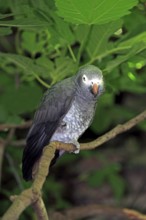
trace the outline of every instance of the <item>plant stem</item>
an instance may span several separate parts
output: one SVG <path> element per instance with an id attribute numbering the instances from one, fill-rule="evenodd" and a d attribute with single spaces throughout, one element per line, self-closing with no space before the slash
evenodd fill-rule
<path id="1" fill-rule="evenodd" d="M 50 88 L 50 85 L 49 85 L 44 81 L 36 74 L 33 72 L 33 74 L 37 80 L 40 84 L 47 88 Z"/>
<path id="2" fill-rule="evenodd" d="M 81 43 L 78 53 L 77 58 L 78 64 L 79 64 L 82 52 L 83 52 L 83 50 L 85 47 L 88 41 L 92 28 L 92 26 L 89 26 L 88 32 L 86 33 L 85 37 Z"/>
<path id="3" fill-rule="evenodd" d="M 72 49 L 70 45 L 68 45 L 68 48 L 72 58 L 75 63 L 77 62 L 77 60 Z"/>
<path id="4" fill-rule="evenodd" d="M 99 60 L 113 53 L 119 52 L 125 50 L 130 49 L 130 46 L 126 46 L 124 47 L 120 47 L 114 48 L 102 54 L 96 56 L 90 59 L 89 62 L 85 63 L 88 64 L 92 64 L 94 61 Z"/>

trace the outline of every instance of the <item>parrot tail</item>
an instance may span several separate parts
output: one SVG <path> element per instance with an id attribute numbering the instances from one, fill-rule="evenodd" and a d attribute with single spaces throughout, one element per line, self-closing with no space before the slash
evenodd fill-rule
<path id="1" fill-rule="evenodd" d="M 27 181 L 32 179 L 32 170 L 35 163 L 40 157 L 42 153 L 43 148 L 48 142 L 46 134 L 45 135 L 44 128 L 43 130 L 41 125 L 34 126 L 36 125 L 32 125 L 32 126 L 27 136 L 26 145 L 26 146 L 23 153 L 22 164 L 22 168 L 23 178 Z"/>

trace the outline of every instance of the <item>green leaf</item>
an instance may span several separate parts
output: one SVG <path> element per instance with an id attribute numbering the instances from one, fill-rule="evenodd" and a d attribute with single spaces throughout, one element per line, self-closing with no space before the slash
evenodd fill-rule
<path id="1" fill-rule="evenodd" d="M 97 0 L 56 0 L 56 6 L 58 10 L 57 12 L 59 16 L 63 17 L 66 21 L 71 22 L 77 24 L 102 24 L 110 22 L 118 19 L 125 15 L 131 13 L 128 11 L 138 3 L 138 1 L 136 0 L 116 0 L 118 1 L 112 0 L 103 0 L 105 1 Z"/>
<path id="2" fill-rule="evenodd" d="M 107 94 L 103 95 L 103 97 L 98 101 L 98 105 L 97 109 L 95 113 L 94 119 L 91 125 L 91 130 L 96 133 L 99 133 L 105 131 L 106 128 L 110 125 L 112 120 L 111 117 L 111 113 L 109 108 L 108 113 L 108 117 L 102 117 L 100 116 L 105 115 L 107 114 L 107 110 L 113 103 L 114 99 L 114 95 L 112 92 L 111 94 Z"/>
<path id="3" fill-rule="evenodd" d="M 57 82 L 59 79 L 59 81 L 74 74 L 75 74 L 75 73 L 77 69 L 77 64 L 73 62 L 73 60 L 71 58 L 67 57 L 58 57 L 60 58 L 56 58 L 55 61 L 55 67 L 54 71 L 51 72 L 51 77 L 52 77 L 54 82 Z"/>
<path id="4" fill-rule="evenodd" d="M 33 12 L 32 8 L 31 8 L 28 0 L 18 0 L 20 1 L 16 0 L 10 1 L 8 0 L 9 4 L 8 3 L 9 7 L 14 15 L 14 18 L 18 17 L 19 18 L 25 17 L 25 18 L 33 14 Z"/>
<path id="5" fill-rule="evenodd" d="M 134 45 L 136 46 L 132 46 L 134 47 L 130 50 L 130 47 L 129 49 L 129 53 L 128 51 L 125 55 L 121 55 L 117 56 L 117 58 L 108 62 L 105 69 L 104 70 L 104 71 L 109 72 L 110 72 L 115 68 L 124 62 L 125 62 L 130 58 L 141 52 L 146 49 L 146 43 L 140 42 L 139 42 Z"/>
<path id="6" fill-rule="evenodd" d="M 108 176 L 108 179 L 113 191 L 115 196 L 117 199 L 121 199 L 124 193 L 126 184 L 125 183 L 124 179 L 118 174 L 112 174 Z"/>
<path id="7" fill-rule="evenodd" d="M 24 27 L 22 28 L 26 27 L 24 28 L 28 27 L 30 28 L 31 27 L 40 27 L 44 26 L 42 27 L 47 28 L 48 24 L 47 22 L 39 19 L 35 17 L 31 17 L 27 18 L 22 18 L 13 20 L 5 21 L 0 20 L 0 26 L 15 27 Z"/>
<path id="8" fill-rule="evenodd" d="M 13 83 L 12 79 L 7 75 L 9 74 L 1 73 L 0 76 L 0 85 L 1 91 L 3 87 L 7 87 L 11 86 L 12 82 Z"/>
<path id="9" fill-rule="evenodd" d="M 22 34 L 22 42 L 21 44 L 23 49 L 27 50 L 29 52 L 33 55 L 38 52 L 42 52 L 43 49 L 44 41 L 40 40 L 38 40 L 38 37 L 39 33 L 32 31 L 24 31 Z"/>
<path id="10" fill-rule="evenodd" d="M 14 14 L 13 13 L 3 14 L 0 13 L 0 19 L 8 18 L 9 17 L 14 16 Z"/>
<path id="11" fill-rule="evenodd" d="M 24 72 L 27 78 L 30 74 L 31 77 L 32 75 L 34 79 L 35 77 L 39 82 L 43 84 L 44 86 L 49 87 L 45 82 L 42 82 L 40 78 L 37 77 L 44 75 L 42 74 L 45 73 L 47 78 L 49 78 L 49 74 L 47 70 L 48 69 L 43 66 L 39 66 L 35 64 L 34 64 L 33 60 L 24 56 L 13 54 L 7 53 L 9 54 L 5 53 L 0 53 L 0 57 L 4 58 L 8 61 L 7 62 L 15 64 L 15 65 L 21 67 Z"/>
<path id="12" fill-rule="evenodd" d="M 0 30 L 0 36 L 8 35 L 12 33 L 12 32 L 11 28 L 7 27 L 1 27 Z"/>
<path id="13" fill-rule="evenodd" d="M 50 18 L 50 10 L 52 14 L 53 12 L 54 14 L 54 7 L 55 9 L 54 3 L 53 1 L 43 0 L 31 0 L 31 6 L 35 15 L 42 20 L 46 21 L 50 23 L 52 22 L 52 18 Z"/>
<path id="14" fill-rule="evenodd" d="M 52 81 L 51 83 L 53 84 L 57 82 L 58 81 L 60 81 L 65 78 L 70 76 L 76 72 L 77 68 L 77 64 L 73 62 L 73 60 L 71 58 L 67 57 L 57 57 L 52 63 L 52 61 L 47 58 L 49 57 L 44 56 L 39 58 L 35 62 L 41 66 L 45 67 L 47 69 L 47 73 L 49 73 L 49 75 Z"/>
<path id="15" fill-rule="evenodd" d="M 86 35 L 89 31 L 91 27 L 88 25 L 84 25 L 80 24 L 82 25 L 77 25 L 75 31 L 75 33 L 77 41 L 80 41 L 78 42 L 82 43 L 83 39 L 86 38 Z"/>
<path id="16" fill-rule="evenodd" d="M 5 123 L 7 119 L 8 115 L 7 111 L 6 110 L 3 105 L 0 104 L 0 123 Z"/>
<path id="17" fill-rule="evenodd" d="M 112 164 L 106 165 L 102 168 L 99 169 L 101 170 L 95 171 L 89 174 L 88 179 L 88 181 L 87 179 L 89 185 L 93 187 L 101 186 L 101 185 L 105 183 L 105 181 L 110 183 L 115 193 L 117 193 L 116 195 L 117 197 L 121 195 L 123 191 L 118 189 L 116 187 L 113 182 L 113 180 L 117 180 L 118 183 L 118 180 L 121 185 L 121 189 L 122 187 L 122 185 L 124 189 L 124 186 L 122 184 L 123 182 L 118 173 L 121 169 L 121 166 L 118 164 L 114 163 Z"/>
<path id="18" fill-rule="evenodd" d="M 89 175 L 89 177 L 87 181 L 88 181 L 89 186 L 94 187 L 101 186 L 103 184 L 107 177 L 103 171 L 104 170 L 100 170 L 100 171 L 93 172 L 93 173 Z"/>
<path id="19" fill-rule="evenodd" d="M 139 43 L 144 42 L 142 43 L 146 44 L 146 32 L 143 32 L 125 41 L 121 42 L 118 46 L 118 47 L 123 48 L 121 47 L 128 49 L 129 49 Z"/>
<path id="20" fill-rule="evenodd" d="M 111 125 L 113 120 L 114 122 L 115 120 L 115 124 L 116 122 L 119 123 L 123 123 L 125 121 L 130 119 L 135 116 L 135 115 L 134 111 L 130 109 L 127 107 L 119 105 L 115 105 L 111 112 Z"/>
<path id="21" fill-rule="evenodd" d="M 40 88 L 35 84 L 30 84 L 20 85 L 17 89 L 12 83 L 12 85 L 6 88 L 3 88 L 3 91 L 0 97 L 0 102 L 2 106 L 6 109 L 7 109 L 8 113 L 12 115 L 15 115 L 24 113 L 34 111 L 38 104 L 41 96 L 42 96 L 42 92 Z"/>
<path id="22" fill-rule="evenodd" d="M 127 16 L 126 16 L 123 18 L 124 24 L 125 27 L 128 32 L 127 33 L 125 37 L 124 35 L 124 39 L 126 37 L 131 38 L 131 37 L 136 35 L 140 33 L 145 31 L 146 22 L 145 15 L 143 12 L 136 7 L 132 12 L 132 13 Z"/>
<path id="23" fill-rule="evenodd" d="M 75 40 L 74 37 L 73 33 L 72 33 L 68 23 L 64 22 L 63 20 L 56 16 L 55 20 L 56 24 L 56 29 L 64 41 L 65 39 L 68 44 L 72 44 L 74 41 Z"/>
<path id="24" fill-rule="evenodd" d="M 35 63 L 46 68 L 47 70 L 47 75 L 49 72 L 51 76 L 51 73 L 54 69 L 54 62 L 50 60 L 47 56 L 42 56 L 40 57 L 35 60 L 37 62 Z M 46 76 L 46 73 L 43 74 L 42 72 L 43 76 Z"/>
<path id="25" fill-rule="evenodd" d="M 13 114 L 15 115 L 10 115 L 8 116 L 6 121 L 5 122 L 5 123 L 16 124 L 21 124 L 22 122 L 22 118 L 17 115 Z"/>
<path id="26" fill-rule="evenodd" d="M 104 54 L 108 53 L 113 47 L 113 43 L 111 43 L 110 44 L 109 39 L 114 33 L 116 31 L 121 27 L 122 23 L 122 21 L 120 20 L 112 22 L 111 22 L 107 24 L 101 25 L 94 25 L 92 28 L 90 36 L 88 41 L 87 48 L 88 53 L 91 59 L 91 60 L 97 59 L 101 58 Z"/>
<path id="27" fill-rule="evenodd" d="M 53 11 L 49 11 L 49 14 L 54 21 L 54 31 L 56 30 L 57 33 L 55 34 L 59 34 L 59 38 L 62 38 L 62 40 L 67 42 L 68 44 L 72 44 L 75 40 L 73 33 L 71 30 L 70 25 L 61 18 L 56 15 Z"/>

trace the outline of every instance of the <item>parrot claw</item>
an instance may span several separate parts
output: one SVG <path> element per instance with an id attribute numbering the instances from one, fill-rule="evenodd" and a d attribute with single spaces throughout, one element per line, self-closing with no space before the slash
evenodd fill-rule
<path id="1" fill-rule="evenodd" d="M 74 140 L 72 143 L 74 144 L 76 148 L 75 149 L 73 152 L 73 153 L 78 154 L 80 151 L 80 145 L 78 141 Z"/>
<path id="2" fill-rule="evenodd" d="M 79 154 L 80 150 L 81 149 L 77 149 L 72 153 L 77 154 Z"/>

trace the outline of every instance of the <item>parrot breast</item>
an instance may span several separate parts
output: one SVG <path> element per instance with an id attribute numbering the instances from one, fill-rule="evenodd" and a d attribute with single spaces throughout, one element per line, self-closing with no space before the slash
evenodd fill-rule
<path id="1" fill-rule="evenodd" d="M 85 100 L 81 101 L 82 100 L 78 101 L 75 99 L 73 102 L 71 107 L 68 112 L 62 120 L 62 122 L 61 124 L 52 136 L 51 141 L 61 141 L 67 143 L 74 143 L 74 139 L 75 140 L 77 141 L 78 139 L 84 132 L 89 126 L 91 123 L 94 115 L 96 103 L 94 102 L 90 103 L 86 103 Z"/>

